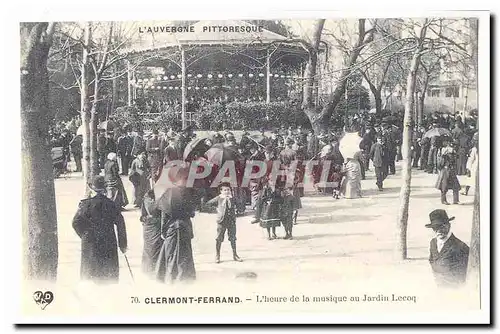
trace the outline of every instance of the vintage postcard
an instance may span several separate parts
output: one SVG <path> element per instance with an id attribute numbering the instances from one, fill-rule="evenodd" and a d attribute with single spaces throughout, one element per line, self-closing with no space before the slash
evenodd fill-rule
<path id="1" fill-rule="evenodd" d="M 490 323 L 489 116 L 489 12 L 449 12 L 392 17 L 319 13 L 315 16 L 285 15 L 279 17 L 149 20 L 19 22 L 22 203 L 22 224 L 16 225 L 22 257 L 18 323 L 152 323 L 159 324 L 232 323 Z"/>

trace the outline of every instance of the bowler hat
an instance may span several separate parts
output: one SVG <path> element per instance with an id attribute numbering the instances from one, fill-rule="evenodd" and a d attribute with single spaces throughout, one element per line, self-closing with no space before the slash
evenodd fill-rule
<path id="1" fill-rule="evenodd" d="M 102 191 L 106 190 L 106 185 L 105 180 L 103 176 L 98 175 L 93 178 L 92 182 L 89 186 L 92 190 L 97 191 Z"/>
<path id="2" fill-rule="evenodd" d="M 442 209 L 436 209 L 429 214 L 430 223 L 425 225 L 426 228 L 438 227 L 450 222 L 451 221 L 455 219 L 455 217 L 451 217 L 449 218 L 446 211 Z"/>

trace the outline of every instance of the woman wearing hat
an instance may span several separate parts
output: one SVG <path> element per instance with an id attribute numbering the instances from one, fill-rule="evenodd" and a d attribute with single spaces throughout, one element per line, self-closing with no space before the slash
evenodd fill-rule
<path id="1" fill-rule="evenodd" d="M 447 212 L 441 209 L 436 209 L 429 214 L 430 223 L 424 226 L 430 228 L 434 231 L 435 237 L 430 242 L 430 252 L 429 261 L 434 274 L 435 279 L 438 286 L 456 286 L 465 283 L 467 270 L 469 251 L 469 247 L 452 233 L 450 223 L 456 217 L 448 217 Z"/>
<path id="2" fill-rule="evenodd" d="M 119 168 L 116 153 L 111 152 L 107 155 L 107 159 L 104 166 L 104 176 L 106 184 L 108 198 L 114 201 L 119 208 L 123 209 L 129 202 L 122 182 L 119 173 Z"/>
<path id="3" fill-rule="evenodd" d="M 471 187 L 475 188 L 476 179 L 476 175 L 478 168 L 478 138 L 475 134 L 472 141 L 473 145 L 471 149 L 467 160 L 466 167 L 467 174 L 464 179 L 465 191 L 461 194 L 467 196 L 469 191 Z"/>
<path id="4" fill-rule="evenodd" d="M 437 161 L 438 165 L 440 169 L 437 181 L 435 187 L 441 191 L 441 204 L 449 205 L 446 198 L 447 193 L 450 188 L 453 192 L 453 204 L 459 204 L 459 192 L 461 187 L 456 174 L 456 154 L 454 150 L 450 144 L 450 139 L 447 137 L 443 137 L 443 147 L 440 149 Z"/>
<path id="5" fill-rule="evenodd" d="M 138 208 L 142 206 L 143 197 L 150 189 L 150 184 L 149 180 L 151 176 L 150 168 L 149 163 L 147 159 L 145 150 L 140 150 L 142 151 L 138 151 L 138 155 L 132 163 L 129 175 L 129 179 L 132 183 L 134 187 L 134 206 Z"/>

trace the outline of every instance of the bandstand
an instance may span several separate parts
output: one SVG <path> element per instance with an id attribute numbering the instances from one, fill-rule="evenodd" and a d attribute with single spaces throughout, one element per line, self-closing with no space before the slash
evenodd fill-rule
<path id="1" fill-rule="evenodd" d="M 166 33 L 168 27 L 155 24 L 155 29 L 139 26 L 137 36 L 127 49 L 127 87 L 128 105 L 147 97 L 156 97 L 178 106 L 183 128 L 188 124 L 192 116 L 192 112 L 188 110 L 188 103 L 193 100 L 260 101 L 268 103 L 289 97 L 291 93 L 302 89 L 302 76 L 308 54 L 297 41 L 244 21 L 226 21 L 198 21 L 182 31 L 174 33 Z"/>

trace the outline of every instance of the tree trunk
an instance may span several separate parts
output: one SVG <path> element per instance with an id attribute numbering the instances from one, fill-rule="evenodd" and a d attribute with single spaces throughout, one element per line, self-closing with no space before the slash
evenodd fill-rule
<path id="1" fill-rule="evenodd" d="M 417 74 L 420 56 L 420 49 L 418 49 L 413 56 L 407 80 L 407 87 L 403 129 L 402 150 L 403 161 L 402 166 L 402 177 L 403 183 L 400 192 L 400 204 L 398 212 L 397 224 L 398 238 L 397 248 L 399 257 L 403 260 L 407 258 L 407 232 L 410 194 L 411 186 L 411 173 L 412 163 L 411 154 L 412 120 L 414 101 L 416 81 Z"/>
<path id="2" fill-rule="evenodd" d="M 474 206 L 473 210 L 470 249 L 468 268 L 468 281 L 479 286 L 480 282 L 480 195 L 479 168 L 479 164 L 478 162 L 476 173 L 475 187 Z M 471 21 L 471 35 L 472 57 L 473 65 L 475 70 L 476 90 L 478 86 L 478 64 L 477 60 L 478 44 L 478 19 L 473 18 Z M 478 106 L 479 110 L 479 102 L 477 100 Z"/>
<path id="3" fill-rule="evenodd" d="M 95 176 L 100 174 L 99 153 L 97 149 L 98 131 L 98 121 L 97 108 L 98 98 L 99 80 L 96 76 L 94 79 L 94 95 L 91 109 L 90 122 L 90 163 L 92 168 L 91 177 L 94 178 Z"/>
<path id="4" fill-rule="evenodd" d="M 117 75 L 118 71 L 117 66 L 118 65 L 114 64 L 113 69 L 112 89 L 112 96 L 111 111 L 108 113 L 111 115 L 113 114 L 116 108 L 117 103 L 119 100 L 118 78 Z"/>
<path id="5" fill-rule="evenodd" d="M 373 40 L 373 30 L 365 31 L 365 19 L 359 19 L 358 24 L 359 34 L 358 39 L 351 52 L 348 59 L 344 65 L 344 68 L 341 73 L 340 78 L 334 91 L 328 99 L 327 103 L 321 108 L 312 104 L 312 98 L 317 62 L 317 52 L 324 23 L 321 19 L 315 27 L 312 45 L 313 52 L 309 51 L 310 55 L 309 61 L 306 67 L 305 76 L 306 80 L 305 85 L 302 108 L 308 117 L 313 128 L 319 129 L 326 128 L 333 113 L 338 104 L 344 97 L 348 78 L 353 70 L 352 67 L 356 62 L 361 51 L 365 45 Z"/>
<path id="6" fill-rule="evenodd" d="M 382 100 L 381 91 L 372 91 L 372 92 L 374 96 L 375 101 L 376 115 L 381 115 L 382 109 Z"/>
<path id="7" fill-rule="evenodd" d="M 314 89 L 316 78 L 318 56 L 317 55 L 321 38 L 321 36 L 325 21 L 324 19 L 316 20 L 313 30 L 313 37 L 311 45 L 308 47 L 309 59 L 304 71 L 304 75 L 303 98 L 302 106 L 306 111 L 312 109 L 313 104 Z"/>
<path id="8" fill-rule="evenodd" d="M 82 151 L 83 151 L 82 165 L 84 185 L 84 191 L 85 197 L 90 196 L 90 189 L 88 186 L 91 181 L 92 170 L 91 166 L 90 153 L 91 144 L 90 146 L 90 108 L 91 110 L 88 85 L 89 83 L 89 69 L 88 48 L 90 46 L 91 34 L 91 23 L 87 21 L 84 34 L 84 43 L 87 47 L 84 47 L 82 56 L 81 77 L 81 111 L 82 125 L 84 130 L 83 133 Z"/>
<path id="9" fill-rule="evenodd" d="M 21 53 L 21 115 L 22 173 L 23 177 L 22 192 L 22 215 L 25 276 L 29 279 L 38 280 L 56 280 L 58 264 L 58 250 L 57 217 L 53 169 L 48 132 L 49 128 L 49 122 L 53 116 L 49 109 L 49 82 L 47 66 L 48 53 L 50 48 L 53 29 L 53 24 L 41 23 L 21 23 L 20 29 Z"/>
<path id="10" fill-rule="evenodd" d="M 424 104 L 426 96 L 426 93 L 424 92 L 420 95 L 419 102 L 419 110 L 418 108 L 419 113 L 418 118 L 418 125 L 422 125 L 422 121 L 424 113 Z"/>

